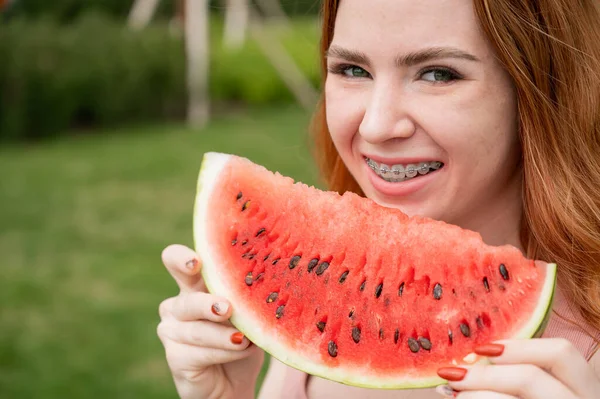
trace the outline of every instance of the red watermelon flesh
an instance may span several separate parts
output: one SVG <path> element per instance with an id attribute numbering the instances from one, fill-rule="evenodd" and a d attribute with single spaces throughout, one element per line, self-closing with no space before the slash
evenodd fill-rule
<path id="1" fill-rule="evenodd" d="M 432 386 L 444 382 L 435 375 L 438 367 L 464 363 L 464 358 L 477 345 L 505 338 L 529 338 L 542 331 L 551 305 L 555 280 L 555 265 L 525 259 L 518 249 L 510 246 L 495 247 L 484 245 L 479 234 L 442 222 L 420 217 L 408 217 L 399 210 L 382 207 L 372 201 L 350 193 L 342 195 L 318 190 L 269 171 L 243 158 L 225 154 L 207 153 L 204 158 L 199 179 L 194 225 L 196 246 L 203 262 L 203 275 L 210 292 L 229 298 L 233 307 L 232 323 L 257 345 L 287 364 L 315 375 L 352 385 L 382 388 L 408 388 Z"/>

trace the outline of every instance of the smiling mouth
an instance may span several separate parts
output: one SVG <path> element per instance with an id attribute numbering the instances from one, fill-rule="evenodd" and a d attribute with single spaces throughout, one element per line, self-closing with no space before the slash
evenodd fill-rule
<path id="1" fill-rule="evenodd" d="M 442 162 L 434 160 L 411 164 L 400 164 L 388 165 L 374 161 L 368 157 L 364 157 L 367 164 L 380 178 L 388 182 L 395 183 L 406 181 L 419 177 L 438 170 L 445 166 Z"/>

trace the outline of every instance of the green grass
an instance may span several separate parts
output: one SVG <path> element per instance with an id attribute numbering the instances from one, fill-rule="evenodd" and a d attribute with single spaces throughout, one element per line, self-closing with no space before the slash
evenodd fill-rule
<path id="1" fill-rule="evenodd" d="M 274 170 L 311 184 L 317 182 L 307 146 L 307 128 L 309 116 L 295 109 L 277 109 L 268 111 L 254 111 L 216 120 L 205 130 L 195 131 L 179 126 L 163 126 L 115 130 L 93 135 L 76 135 L 38 145 L 13 146 L 0 149 L 0 254 L 0 398 L 177 398 L 156 331 L 158 303 L 177 292 L 176 286 L 160 262 L 160 251 L 171 242 L 192 245 L 192 209 L 197 175 L 202 155 L 205 151 L 221 151 L 243 155 Z"/>

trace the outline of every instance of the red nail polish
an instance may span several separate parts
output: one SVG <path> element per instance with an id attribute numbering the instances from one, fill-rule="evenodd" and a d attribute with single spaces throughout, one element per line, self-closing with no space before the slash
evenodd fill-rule
<path id="1" fill-rule="evenodd" d="M 455 390 L 448 385 L 441 385 L 437 387 L 436 388 L 436 392 L 445 398 L 456 398 L 459 392 Z"/>
<path id="2" fill-rule="evenodd" d="M 503 353 L 504 349 L 504 345 L 500 344 L 485 344 L 487 345 L 482 345 L 475 348 L 474 352 L 479 355 L 486 356 L 490 357 L 499 356 Z"/>
<path id="3" fill-rule="evenodd" d="M 237 345 L 242 344 L 244 336 L 241 332 L 237 332 L 233 334 L 232 334 L 230 338 L 230 339 L 232 343 Z"/>
<path id="4" fill-rule="evenodd" d="M 198 264 L 198 260 L 194 258 L 190 260 L 185 263 L 185 267 L 189 270 L 194 270 Z"/>
<path id="5" fill-rule="evenodd" d="M 211 309 L 212 313 L 218 316 L 220 316 L 224 315 L 228 312 L 229 308 L 229 304 L 226 302 L 216 302 L 212 304 Z"/>
<path id="6" fill-rule="evenodd" d="M 211 307 L 211 309 L 212 313 L 218 316 L 220 315 L 220 308 L 218 303 L 214 303 Z"/>
<path id="7" fill-rule="evenodd" d="M 466 376 L 467 370 L 463 368 L 453 367 L 442 368 L 438 369 L 437 373 L 440 377 L 449 381 L 460 381 Z"/>

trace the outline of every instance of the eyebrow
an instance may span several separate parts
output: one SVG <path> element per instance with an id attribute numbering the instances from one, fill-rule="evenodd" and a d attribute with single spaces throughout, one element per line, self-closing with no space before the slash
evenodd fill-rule
<path id="1" fill-rule="evenodd" d="M 416 65 L 436 59 L 445 58 L 451 58 L 462 59 L 475 62 L 481 61 L 477 57 L 467 52 L 451 47 L 433 47 L 413 52 L 396 57 L 395 63 L 399 67 L 408 67 Z M 368 57 L 364 53 L 347 49 L 337 46 L 331 46 L 326 52 L 325 56 L 328 58 L 333 57 L 343 59 L 349 62 L 369 66 L 370 64 Z"/>

